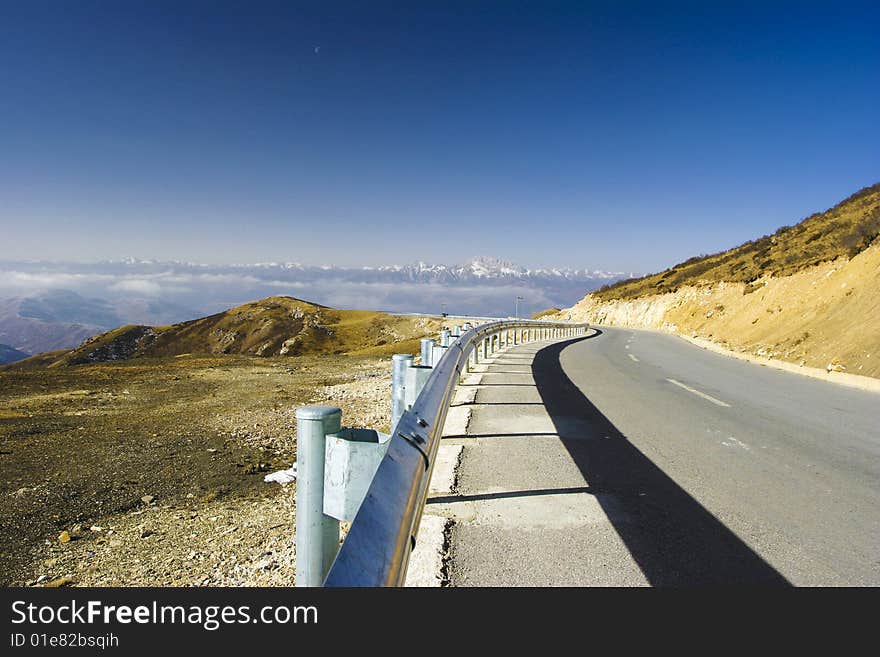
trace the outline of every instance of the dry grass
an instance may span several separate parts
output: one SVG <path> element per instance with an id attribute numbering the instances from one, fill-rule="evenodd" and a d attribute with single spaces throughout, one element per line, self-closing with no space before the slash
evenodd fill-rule
<path id="1" fill-rule="evenodd" d="M 295 408 L 312 403 L 333 403 L 343 408 L 346 425 L 386 428 L 390 405 L 352 395 L 328 397 L 326 391 L 368 386 L 384 402 L 388 397 L 391 361 L 372 357 L 323 355 L 261 358 L 252 356 L 226 355 L 150 358 L 53 368 L 0 369 L 0 541 L 0 585 L 33 580 L 40 572 L 52 577 L 75 573 L 77 583 L 104 585 L 276 583 L 273 572 L 236 573 L 237 564 L 261 561 L 263 550 L 289 544 L 293 523 L 291 490 L 263 482 L 264 473 L 287 467 L 296 459 Z M 216 559 L 237 555 L 236 563 L 194 562 L 186 556 L 194 550 Z M 65 546 L 58 542 L 59 532 L 68 530 L 76 539 Z M 116 529 L 116 536 L 87 531 L 93 525 Z M 139 531 L 144 523 L 157 534 L 143 540 Z M 143 504 L 145 494 L 156 497 L 152 506 Z M 41 566 L 47 556 L 58 564 Z"/>
<path id="2" fill-rule="evenodd" d="M 556 315 L 560 312 L 560 308 L 551 308 L 535 313 L 532 317 L 532 319 L 539 319 L 545 317 L 551 317 Z"/>
<path id="3" fill-rule="evenodd" d="M 417 351 L 420 338 L 438 331 L 441 326 L 439 319 L 394 316 L 374 311 L 338 310 L 283 296 L 276 296 L 242 305 L 211 316 L 165 327 L 124 326 L 89 339 L 76 349 L 37 356 L 14 365 L 18 369 L 47 366 L 56 367 L 141 358 L 162 358 L 193 354 L 262 356 L 335 355 L 343 354 L 384 356 L 399 351 Z"/>
<path id="4" fill-rule="evenodd" d="M 851 258 L 869 247 L 880 236 L 880 183 L 861 190 L 827 211 L 810 216 L 794 226 L 783 226 L 772 235 L 766 236 L 721 253 L 695 257 L 662 272 L 641 278 L 622 281 L 599 289 L 592 296 L 604 301 L 639 298 L 643 296 L 673 292 L 684 286 L 723 282 L 752 283 L 767 275 L 778 277 L 791 275 L 815 265 L 841 258 Z M 753 286 L 745 288 L 746 293 L 758 288 Z"/>

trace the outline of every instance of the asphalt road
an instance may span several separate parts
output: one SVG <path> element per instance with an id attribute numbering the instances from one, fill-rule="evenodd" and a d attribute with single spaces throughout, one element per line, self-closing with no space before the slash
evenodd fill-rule
<path id="1" fill-rule="evenodd" d="M 449 577 L 452 585 L 714 585 L 719 584 L 880 585 L 880 395 L 764 367 L 706 351 L 676 337 L 652 332 L 604 328 L 599 336 L 582 339 L 523 345 L 498 355 L 479 382 L 458 475 L 457 496 L 430 502 L 448 504 L 457 520 L 450 541 Z"/>

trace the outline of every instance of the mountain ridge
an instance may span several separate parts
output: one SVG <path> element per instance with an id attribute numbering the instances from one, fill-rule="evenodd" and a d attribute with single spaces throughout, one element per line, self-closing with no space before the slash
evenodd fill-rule
<path id="1" fill-rule="evenodd" d="M 417 351 L 420 338 L 439 329 L 439 319 L 399 317 L 371 311 L 340 310 L 288 296 L 274 296 L 240 305 L 212 315 L 168 326 L 127 325 L 90 337 L 75 348 L 61 353 L 54 353 L 25 360 L 17 365 L 58 367 L 128 360 L 135 358 L 161 358 L 203 354 L 217 355 L 288 356 L 311 354 L 362 354 L 383 355 L 398 350 Z"/>
<path id="2" fill-rule="evenodd" d="M 880 183 L 860 190 L 823 213 L 815 213 L 793 226 L 785 226 L 774 233 L 713 256 L 694 258 L 660 273 L 632 281 L 624 281 L 588 294 L 572 307 L 555 314 L 557 318 L 628 327 L 661 330 L 712 342 L 727 350 L 762 359 L 775 359 L 821 370 L 880 377 Z"/>
<path id="3" fill-rule="evenodd" d="M 594 289 L 623 275 L 596 270 L 557 268 L 530 269 L 496 257 L 480 256 L 455 265 L 417 263 L 371 267 L 306 266 L 296 263 L 262 263 L 247 265 L 212 265 L 128 258 L 100 263 L 23 262 L 0 264 L 0 298 L 0 328 L 0 341 L 32 354 L 76 346 L 87 337 L 122 325 L 166 325 L 203 317 L 257 299 L 283 294 L 308 299 L 337 308 L 367 308 L 388 312 L 430 314 L 445 312 L 462 315 L 505 316 L 515 313 L 515 297 L 522 297 L 518 308 L 524 315 L 548 307 L 567 307 L 582 297 L 584 291 Z M 4 293 L 3 283 L 22 286 Z"/>
<path id="4" fill-rule="evenodd" d="M 792 225 L 783 226 L 773 233 L 715 254 L 694 257 L 658 273 L 620 281 L 604 286 L 593 293 L 600 300 L 631 299 L 646 295 L 673 292 L 686 285 L 698 285 L 702 281 L 751 283 L 767 275 L 779 277 L 794 274 L 806 268 L 843 257 L 852 258 L 869 247 L 880 235 L 880 182 L 861 189 L 823 212 L 817 212 Z"/>

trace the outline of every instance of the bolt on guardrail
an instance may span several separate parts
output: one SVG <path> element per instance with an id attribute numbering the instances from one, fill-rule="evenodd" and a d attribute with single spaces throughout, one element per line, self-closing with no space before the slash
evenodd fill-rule
<path id="1" fill-rule="evenodd" d="M 396 354 L 392 356 L 391 435 L 368 429 L 347 429 L 342 427 L 342 410 L 331 406 L 309 406 L 297 409 L 296 586 L 369 586 L 402 585 L 423 510 L 440 437 L 453 392 L 461 376 L 502 349 L 536 340 L 584 335 L 589 325 L 525 320 L 501 320 L 474 327 L 470 322 L 440 332 L 439 341 L 429 338 L 421 339 L 419 366 L 411 354 Z M 339 521 L 354 521 L 340 549 Z"/>

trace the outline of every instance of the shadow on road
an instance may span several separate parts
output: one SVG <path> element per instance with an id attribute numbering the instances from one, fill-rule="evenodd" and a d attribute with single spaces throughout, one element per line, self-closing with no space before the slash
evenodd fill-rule
<path id="1" fill-rule="evenodd" d="M 561 435 L 562 441 L 621 538 L 651 585 L 662 586 L 743 585 L 789 585 L 788 581 L 636 448 L 589 400 L 564 372 L 560 362 L 560 354 L 569 345 L 596 337 L 600 334 L 549 345 L 537 352 L 533 365 L 533 376 L 546 408 Z M 577 419 L 580 432 L 577 438 L 563 432 L 563 427 L 570 428 L 573 419 Z"/>
<path id="2" fill-rule="evenodd" d="M 458 494 L 445 496 L 440 496 L 429 498 L 426 504 L 430 505 L 437 504 L 446 504 L 477 501 L 529 497 L 574 494 L 589 494 L 593 493 L 592 489 L 588 487 L 567 487 L 569 488 L 537 489 L 509 491 L 463 495 Z"/>

